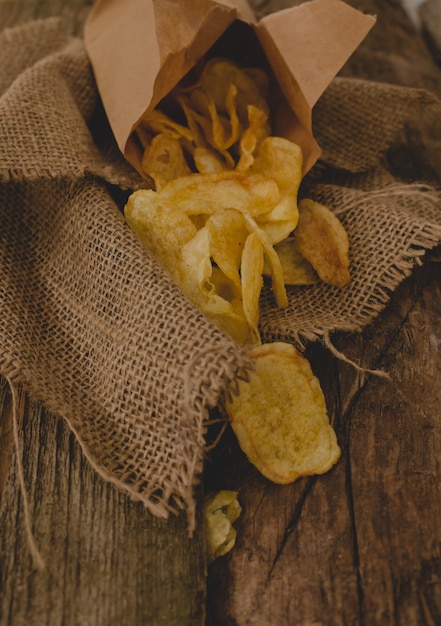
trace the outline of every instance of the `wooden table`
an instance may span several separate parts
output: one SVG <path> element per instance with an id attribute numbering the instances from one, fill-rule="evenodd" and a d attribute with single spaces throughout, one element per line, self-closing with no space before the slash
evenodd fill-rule
<path id="1" fill-rule="evenodd" d="M 248 464 L 228 431 L 207 462 L 204 489 L 238 489 L 243 512 L 236 525 L 238 536 L 235 550 L 206 568 L 199 507 L 199 529 L 191 540 L 187 536 L 185 515 L 162 522 L 94 475 L 67 426 L 24 397 L 19 398 L 23 412 L 23 458 L 34 536 L 47 564 L 43 572 L 33 571 L 24 523 L 23 500 L 17 481 L 17 466 L 11 438 L 11 398 L 5 381 L 0 382 L 0 492 L 0 626 L 45 625 L 62 626 L 189 625 L 326 626 L 441 625 L 441 363 L 441 266 L 433 256 L 396 290 L 385 312 L 361 334 L 334 336 L 336 346 L 352 359 L 389 372 L 390 380 L 362 374 L 317 345 L 309 346 L 308 355 L 324 389 L 330 413 L 343 450 L 342 459 L 330 473 L 282 487 L 267 482 Z M 369 0 L 349 3 L 379 17 L 378 25 L 363 45 L 375 47 L 384 63 L 364 69 L 363 78 L 424 86 L 441 94 L 441 73 L 397 0 Z M 1 0 L 0 5 L 0 29 L 48 15 L 60 15 L 72 33 L 81 34 L 82 24 L 92 4 L 91 0 Z M 391 154 L 391 160 L 411 175 L 437 181 L 441 172 L 441 130 L 420 122 L 402 137 L 416 145 L 413 163 L 400 164 L 400 151 Z M 260 13 L 277 10 L 294 3 L 272 0 L 253 4 Z M 357 54 L 342 72 L 358 75 Z"/>

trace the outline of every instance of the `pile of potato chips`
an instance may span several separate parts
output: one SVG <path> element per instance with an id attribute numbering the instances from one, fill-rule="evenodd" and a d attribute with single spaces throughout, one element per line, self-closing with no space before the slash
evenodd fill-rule
<path id="1" fill-rule="evenodd" d="M 320 280 L 341 288 L 349 281 L 348 238 L 342 224 L 328 208 L 309 199 L 297 202 L 302 175 L 302 152 L 299 146 L 287 139 L 271 135 L 268 75 L 259 68 L 242 68 L 227 58 L 211 58 L 195 80 L 178 85 L 160 107 L 146 113 L 135 131 L 143 152 L 142 169 L 153 187 L 132 193 L 125 208 L 126 220 L 143 242 L 175 279 L 189 299 L 239 343 L 249 348 L 257 366 L 260 362 L 259 301 L 264 281 L 270 279 L 276 305 L 284 308 L 287 304 L 286 285 L 308 285 Z M 339 448 L 331 434 L 321 392 L 306 360 L 290 345 L 288 363 L 281 343 L 265 348 L 265 377 L 256 378 L 255 387 L 269 387 L 265 380 L 270 377 L 272 400 L 268 403 L 250 396 L 244 389 L 227 407 L 232 426 L 252 462 L 267 476 L 277 482 L 287 482 L 300 475 L 325 471 L 338 459 Z M 314 437 L 305 425 L 295 445 L 301 456 L 314 457 L 314 462 L 305 461 L 292 470 L 289 460 L 275 471 L 267 467 L 268 446 L 257 444 L 259 436 L 268 439 L 281 420 L 268 420 L 272 428 L 259 428 L 254 418 L 259 411 L 269 413 L 276 400 L 285 425 L 293 424 L 292 413 L 297 411 L 295 423 L 311 424 L 311 414 L 320 414 L 320 419 L 314 421 Z M 279 383 L 279 375 L 285 367 L 293 378 L 298 373 L 306 393 L 289 397 L 289 379 Z M 283 443 L 294 439 L 285 436 L 279 438 L 277 455 L 272 451 L 273 460 L 278 456 L 292 457 L 292 451 L 283 452 Z M 317 428 L 326 434 L 320 437 Z M 250 381 L 248 389 L 255 389 Z"/>

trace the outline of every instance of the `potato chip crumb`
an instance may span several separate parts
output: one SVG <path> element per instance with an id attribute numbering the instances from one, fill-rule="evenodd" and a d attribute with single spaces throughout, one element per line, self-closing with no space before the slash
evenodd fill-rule
<path id="1" fill-rule="evenodd" d="M 207 560 L 209 564 L 217 558 L 226 554 L 234 547 L 236 539 L 236 531 L 232 525 L 238 518 L 242 510 L 237 498 L 239 492 L 235 491 L 224 490 L 206 495 L 204 503 L 204 517 L 207 557 Z"/>

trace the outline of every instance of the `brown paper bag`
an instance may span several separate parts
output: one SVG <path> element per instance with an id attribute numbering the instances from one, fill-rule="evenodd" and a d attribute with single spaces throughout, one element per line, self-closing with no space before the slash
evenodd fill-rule
<path id="1" fill-rule="evenodd" d="M 216 45 L 216 54 L 236 59 L 238 55 L 263 54 L 273 73 L 280 91 L 273 117 L 273 134 L 290 138 L 302 147 L 305 174 L 320 156 L 320 149 L 313 136 L 311 125 L 311 109 L 332 79 L 376 22 L 374 18 L 363 14 L 339 0 L 315 0 L 267 16 L 257 22 L 245 0 L 236 1 L 235 5 L 207 0 L 98 0 L 85 26 L 84 38 L 102 100 L 118 145 L 129 162 L 141 173 L 141 153 L 133 137 L 133 132 L 144 113 L 155 107 L 188 72 Z"/>

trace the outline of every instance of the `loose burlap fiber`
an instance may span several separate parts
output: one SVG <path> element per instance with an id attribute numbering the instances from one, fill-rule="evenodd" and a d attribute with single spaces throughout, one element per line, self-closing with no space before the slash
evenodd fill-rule
<path id="1" fill-rule="evenodd" d="M 57 21 L 47 20 L 6 31 L 0 37 L 0 293 L 0 372 L 70 424 L 93 467 L 105 478 L 144 503 L 156 515 L 193 507 L 193 489 L 203 466 L 205 419 L 231 381 L 248 367 L 247 355 L 188 302 L 174 283 L 142 247 L 126 225 L 118 201 L 143 183 L 116 150 L 100 104 L 82 41 L 65 35 Z M 323 159 L 305 180 L 301 193 L 327 203 L 344 222 L 350 236 L 352 281 L 344 291 L 321 285 L 289 289 L 289 307 L 283 311 L 275 309 L 270 289 L 262 297 L 262 337 L 297 341 L 327 337 L 335 330 L 357 331 L 372 320 L 385 305 L 393 290 L 421 259 L 424 253 L 441 241 L 441 199 L 436 189 L 401 181 L 386 169 L 384 155 L 399 132 L 412 116 L 441 108 L 431 93 L 348 78 L 336 79 L 317 105 L 314 115 L 318 139 L 323 148 Z"/>

